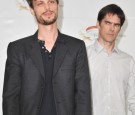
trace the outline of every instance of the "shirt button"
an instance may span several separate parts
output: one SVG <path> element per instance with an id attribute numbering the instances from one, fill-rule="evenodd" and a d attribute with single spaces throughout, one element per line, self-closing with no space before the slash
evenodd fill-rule
<path id="1" fill-rule="evenodd" d="M 49 55 L 49 59 L 50 58 L 53 56 Z"/>

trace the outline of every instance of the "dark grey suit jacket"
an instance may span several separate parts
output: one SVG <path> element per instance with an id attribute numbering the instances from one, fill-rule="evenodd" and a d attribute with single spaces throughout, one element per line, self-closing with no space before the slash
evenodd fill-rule
<path id="1" fill-rule="evenodd" d="M 45 75 L 44 71 L 42 58 L 38 42 L 37 41 L 37 31 L 36 34 L 13 42 L 9 44 L 7 52 L 7 59 L 6 63 L 5 74 L 3 94 L 3 115 L 38 115 L 41 107 L 42 99 L 44 88 L 44 81 Z M 57 115 L 91 115 L 92 110 L 91 112 L 90 79 L 88 65 L 85 45 L 84 42 L 78 39 L 59 33 L 60 40 L 58 41 L 54 64 L 53 77 L 53 88 L 56 107 Z"/>

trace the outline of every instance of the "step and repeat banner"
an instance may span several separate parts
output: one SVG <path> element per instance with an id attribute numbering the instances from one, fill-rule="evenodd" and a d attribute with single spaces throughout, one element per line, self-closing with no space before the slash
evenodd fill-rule
<path id="1" fill-rule="evenodd" d="M 126 21 L 122 28 L 122 29 L 118 37 L 118 47 L 122 50 L 133 56 L 135 59 L 135 39 L 134 35 L 135 31 L 135 1 L 133 0 L 128 0 L 130 1 L 124 0 L 72 0 L 60 0 L 59 16 L 58 20 L 58 24 L 59 30 L 63 33 L 76 37 L 76 38 L 84 40 L 87 46 L 91 45 L 97 37 L 98 32 L 97 28 L 95 28 L 96 23 L 97 15 L 100 9 L 105 5 L 114 3 L 118 5 L 124 10 L 126 17 Z M 25 0 L 2 0 L 0 4 L 0 67 L 0 99 L 0 115 L 2 115 L 2 95 L 3 85 L 4 73 L 6 57 L 7 45 L 12 41 L 31 35 L 35 33 L 37 29 L 37 25 L 35 19 L 31 14 L 27 3 Z"/>

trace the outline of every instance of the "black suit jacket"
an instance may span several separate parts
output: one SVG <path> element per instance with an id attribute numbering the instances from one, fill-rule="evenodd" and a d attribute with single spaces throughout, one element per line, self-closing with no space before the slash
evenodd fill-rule
<path id="1" fill-rule="evenodd" d="M 43 96 L 45 75 L 44 70 L 42 58 L 39 45 L 37 41 L 37 31 L 36 34 L 13 42 L 9 44 L 7 52 L 7 59 L 6 63 L 5 74 L 3 94 L 3 115 L 38 115 L 40 110 Z M 78 39 L 59 33 L 60 38 L 57 45 L 57 50 L 55 56 L 53 75 L 53 88 L 56 107 L 57 115 L 91 115 L 90 85 L 90 81 L 88 65 L 85 45 L 84 42 Z"/>

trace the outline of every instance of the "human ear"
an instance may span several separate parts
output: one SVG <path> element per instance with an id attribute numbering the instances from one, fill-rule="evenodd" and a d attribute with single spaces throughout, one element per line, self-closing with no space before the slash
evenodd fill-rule
<path id="1" fill-rule="evenodd" d="M 34 9 L 30 7 L 29 8 L 32 15 L 35 15 Z"/>
<path id="2" fill-rule="evenodd" d="M 96 24 L 96 25 L 99 30 L 100 26 L 99 21 L 97 21 Z"/>

